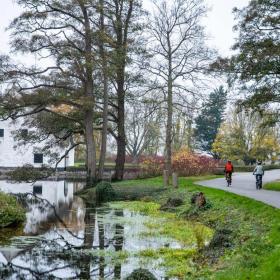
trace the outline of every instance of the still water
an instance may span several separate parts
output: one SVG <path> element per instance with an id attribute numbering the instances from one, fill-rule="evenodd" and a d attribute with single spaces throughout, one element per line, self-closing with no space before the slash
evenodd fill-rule
<path id="1" fill-rule="evenodd" d="M 8 193 L 21 194 L 21 199 L 24 203 L 27 210 L 25 223 L 22 228 L 0 230 L 0 279 L 124 279 L 137 268 L 146 268 L 158 279 L 167 279 L 165 268 L 159 265 L 159 260 L 145 261 L 136 254 L 142 250 L 163 248 L 167 246 L 171 248 L 179 248 L 183 247 L 176 241 L 169 238 L 142 234 L 147 230 L 145 225 L 151 218 L 155 223 L 155 218 L 148 217 L 135 212 L 108 205 L 98 208 L 92 208 L 84 203 L 82 199 L 73 194 L 83 187 L 83 183 L 74 183 L 63 181 L 43 181 L 32 184 L 13 184 L 0 180 L 0 190 Z"/>

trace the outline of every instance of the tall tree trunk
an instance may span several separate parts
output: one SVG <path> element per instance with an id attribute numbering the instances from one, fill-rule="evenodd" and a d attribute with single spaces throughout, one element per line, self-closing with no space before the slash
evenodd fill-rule
<path id="1" fill-rule="evenodd" d="M 125 124 L 125 88 L 124 90 L 125 78 L 126 53 L 126 48 L 123 44 L 122 33 L 121 27 L 118 33 L 118 47 L 117 54 L 118 52 L 119 63 L 117 67 L 117 96 L 118 100 L 117 105 L 117 120 L 118 118 L 117 129 L 118 133 L 117 138 L 117 153 L 115 171 L 114 180 L 123 180 L 125 160 L 126 150 Z"/>
<path id="2" fill-rule="evenodd" d="M 129 43 L 128 38 L 129 27 L 135 1 L 132 0 L 128 1 L 128 9 L 127 14 L 125 19 L 123 19 L 122 8 L 125 2 L 124 0 L 119 0 L 114 2 L 117 3 L 116 8 L 116 20 L 115 24 L 116 28 L 117 44 L 117 72 L 116 74 L 118 106 L 117 113 L 118 122 L 117 127 L 118 131 L 117 140 L 117 154 L 115 172 L 114 179 L 118 180 L 122 180 L 124 175 L 124 170 L 126 150 L 125 123 L 125 72 L 126 66 L 127 48 Z"/>
<path id="3" fill-rule="evenodd" d="M 168 45 L 169 49 L 168 58 L 168 75 L 167 96 L 167 116 L 166 137 L 166 153 L 165 164 L 165 168 L 168 172 L 168 175 L 171 176 L 172 174 L 172 131 L 173 111 L 173 90 L 172 69 L 172 60 L 171 45 L 169 35 L 168 37 Z M 168 181 L 169 183 L 169 178 Z"/>
<path id="4" fill-rule="evenodd" d="M 168 82 L 168 86 L 167 103 L 167 117 L 166 136 L 166 151 L 165 168 L 168 172 L 168 175 L 171 176 L 172 174 L 172 128 L 173 110 L 172 91 L 172 84 L 171 77 Z"/>
<path id="5" fill-rule="evenodd" d="M 95 104 L 95 101 L 93 89 L 93 68 L 92 47 L 93 43 L 92 42 L 92 32 L 88 12 L 84 3 L 84 2 L 79 1 L 80 6 L 82 10 L 84 17 L 85 39 L 85 60 L 86 64 L 85 83 L 85 90 L 86 102 L 88 102 L 88 107 L 85 111 L 85 128 L 86 148 L 87 156 L 86 154 L 87 174 L 87 184 L 91 186 L 94 182 L 96 177 L 96 148 L 95 144 L 93 124 L 94 116 L 93 112 Z"/>
<path id="6" fill-rule="evenodd" d="M 118 126 L 117 147 L 117 156 L 116 161 L 115 174 L 114 179 L 118 180 L 122 180 L 124 175 L 124 168 L 125 162 L 126 148 L 125 127 L 125 113 L 124 104 L 125 100 L 124 99 L 124 95 L 123 91 L 121 92 L 122 88 L 120 88 L 118 95 L 118 121 L 117 128 Z"/>
<path id="7" fill-rule="evenodd" d="M 108 121 L 108 104 L 109 100 L 108 93 L 108 83 L 107 62 L 106 53 L 105 53 L 103 40 L 101 38 L 100 49 L 100 53 L 102 61 L 102 65 L 103 85 L 103 100 L 104 104 L 103 107 L 103 117 L 102 115 L 103 121 L 102 134 L 101 147 L 99 163 L 98 179 L 102 179 L 103 177 L 105 163 L 106 157 L 107 143 Z M 104 21 L 104 5 L 103 7 L 104 1 L 100 0 L 100 16 L 101 30 L 102 36 L 103 36 L 105 32 Z"/>
<path id="8" fill-rule="evenodd" d="M 187 129 L 188 133 L 187 144 L 189 150 L 192 150 L 192 120 L 188 120 L 187 123 Z"/>
<path id="9" fill-rule="evenodd" d="M 87 177 L 87 182 L 88 186 L 92 186 L 95 180 L 96 176 L 96 150 L 94 137 L 93 122 L 93 112 L 94 111 L 90 110 L 86 112 L 85 123 L 85 128 L 86 148 L 86 157 Z"/>

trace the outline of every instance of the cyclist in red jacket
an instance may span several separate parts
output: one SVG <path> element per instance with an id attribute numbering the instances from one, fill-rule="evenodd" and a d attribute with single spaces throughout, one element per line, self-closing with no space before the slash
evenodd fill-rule
<path id="1" fill-rule="evenodd" d="M 234 172 L 234 168 L 230 160 L 228 160 L 225 166 L 224 172 L 225 172 L 226 179 L 228 183 L 228 185 L 229 187 L 232 183 L 232 173 Z"/>

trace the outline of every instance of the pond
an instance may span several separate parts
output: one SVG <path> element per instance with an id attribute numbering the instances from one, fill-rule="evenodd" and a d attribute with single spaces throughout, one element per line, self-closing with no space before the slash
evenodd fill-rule
<path id="1" fill-rule="evenodd" d="M 191 235 L 189 229 L 193 226 L 183 225 L 187 228 L 182 234 L 189 236 L 188 242 L 184 242 L 165 228 L 160 228 L 165 224 L 174 227 L 168 223 L 165 217 L 144 214 L 143 212 L 134 210 L 129 203 L 111 203 L 98 208 L 93 208 L 85 203 L 82 199 L 74 195 L 77 190 L 83 188 L 83 184 L 63 181 L 42 181 L 35 184 L 13 184 L 0 180 L 0 191 L 17 194 L 27 210 L 25 223 L 21 228 L 0 230 L 0 279 L 124 279 L 132 273 L 135 269 L 144 268 L 150 271 L 156 279 L 179 279 L 181 271 L 170 273 L 170 266 L 175 269 L 171 262 L 176 257 L 183 261 L 186 269 L 191 262 L 190 256 L 196 251 L 197 244 L 195 234 Z M 211 235 L 210 230 L 200 225 L 200 232 L 204 232 L 203 242 L 207 244 Z M 164 263 L 169 262 L 169 267 Z"/>

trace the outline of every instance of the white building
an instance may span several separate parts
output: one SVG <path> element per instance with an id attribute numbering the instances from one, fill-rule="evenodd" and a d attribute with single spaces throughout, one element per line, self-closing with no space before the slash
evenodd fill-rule
<path id="1" fill-rule="evenodd" d="M 44 145 L 44 143 L 39 143 L 35 145 L 24 145 L 18 146 L 13 133 L 16 130 L 22 129 L 23 133 L 28 133 L 28 129 L 22 126 L 23 121 L 19 119 L 15 121 L 6 120 L 8 121 L 0 121 L 0 167 L 10 168 L 19 167 L 28 164 L 38 167 L 43 165 L 47 165 L 55 167 L 55 163 L 50 163 L 50 158 L 46 155 L 39 151 Z M 64 159 L 59 163 L 58 168 L 64 168 L 68 166 L 74 166 L 74 150 L 72 150 L 65 159 Z M 59 147 L 53 147 L 51 152 L 57 152 L 60 156 L 64 155 L 65 151 Z"/>

